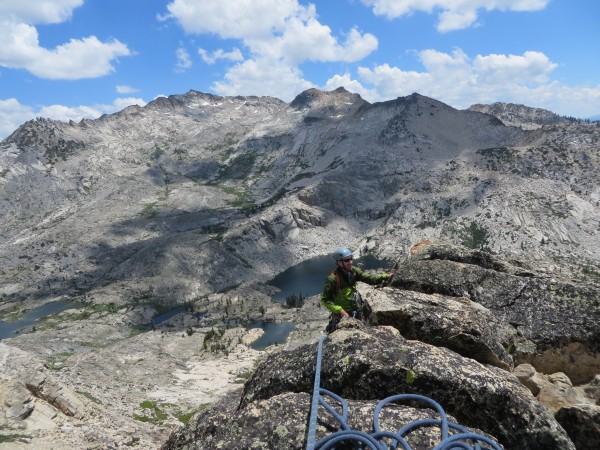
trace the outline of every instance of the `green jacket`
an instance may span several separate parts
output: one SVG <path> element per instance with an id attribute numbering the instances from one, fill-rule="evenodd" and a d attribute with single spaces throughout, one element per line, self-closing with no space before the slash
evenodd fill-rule
<path id="1" fill-rule="evenodd" d="M 374 285 L 380 284 L 389 278 L 387 273 L 375 275 L 363 272 L 360 268 L 354 267 L 351 273 L 346 272 L 340 267 L 339 267 L 326 278 L 324 288 L 321 297 L 321 304 L 333 313 L 339 314 L 342 308 L 350 314 L 353 310 L 352 299 L 352 295 L 356 290 L 356 282 L 359 281 Z M 337 288 L 336 271 L 340 281 L 339 292 Z"/>

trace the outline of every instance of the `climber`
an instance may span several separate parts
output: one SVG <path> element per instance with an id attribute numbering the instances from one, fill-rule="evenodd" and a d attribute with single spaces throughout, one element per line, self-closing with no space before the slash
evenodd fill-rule
<path id="1" fill-rule="evenodd" d="M 356 288 L 356 282 L 359 281 L 374 285 L 379 285 L 389 278 L 389 274 L 385 273 L 375 275 L 366 273 L 358 267 L 353 267 L 353 259 L 352 252 L 347 248 L 338 248 L 333 254 L 333 258 L 336 262 L 337 267 L 327 276 L 321 298 L 321 304 L 326 308 L 331 311 L 330 321 L 326 328 L 327 333 L 333 332 L 342 317 L 353 317 L 360 320 L 362 313 L 362 300 Z"/>

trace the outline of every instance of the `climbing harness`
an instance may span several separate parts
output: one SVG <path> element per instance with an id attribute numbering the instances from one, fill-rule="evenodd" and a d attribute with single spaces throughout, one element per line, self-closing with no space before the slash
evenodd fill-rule
<path id="1" fill-rule="evenodd" d="M 485 436 L 471 432 L 463 426 L 449 421 L 442 407 L 435 401 L 425 396 L 413 394 L 404 394 L 391 396 L 379 402 L 375 409 L 373 421 L 374 432 L 370 434 L 360 431 L 351 429 L 347 423 L 348 413 L 348 405 L 346 401 L 334 393 L 320 387 L 320 378 L 323 342 L 327 336 L 321 336 L 318 343 L 315 375 L 308 431 L 306 450 L 321 450 L 332 449 L 336 443 L 344 441 L 357 443 L 359 449 L 383 450 L 413 450 L 405 436 L 419 428 L 424 427 L 435 426 L 441 428 L 441 441 L 431 450 L 450 450 L 454 449 L 475 450 L 503 450 L 494 440 Z M 383 408 L 389 403 L 407 400 L 420 401 L 428 404 L 439 413 L 440 419 L 422 419 L 416 420 L 404 426 L 396 432 L 381 431 L 379 423 L 379 416 Z M 328 413 L 340 424 L 339 430 L 315 442 L 318 411 L 319 405 L 323 406 Z M 325 400 L 325 396 L 335 400 L 341 407 L 342 411 L 341 415 Z M 459 434 L 449 435 L 450 428 Z M 388 445 L 384 439 L 390 439 L 392 444 Z M 486 444 L 491 447 L 482 447 L 480 443 Z"/>

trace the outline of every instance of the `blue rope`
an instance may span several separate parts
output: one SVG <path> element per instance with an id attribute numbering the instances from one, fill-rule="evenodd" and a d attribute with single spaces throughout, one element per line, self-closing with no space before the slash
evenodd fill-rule
<path id="1" fill-rule="evenodd" d="M 348 404 L 344 399 L 334 393 L 320 387 L 320 378 L 323 342 L 327 336 L 321 336 L 318 343 L 316 368 L 307 438 L 307 450 L 323 450 L 332 449 L 337 442 L 350 441 L 361 444 L 358 448 L 376 450 L 413 450 L 404 436 L 420 428 L 435 426 L 441 430 L 440 441 L 432 450 L 451 450 L 455 449 L 474 450 L 502 450 L 499 444 L 485 436 L 471 432 L 463 426 L 449 421 L 446 414 L 440 404 L 425 396 L 414 394 L 404 394 L 391 396 L 379 402 L 375 409 L 373 421 L 373 433 L 369 434 L 358 430 L 352 430 L 347 423 L 348 413 Z M 439 413 L 440 419 L 422 419 L 416 420 L 402 427 L 396 432 L 384 431 L 380 430 L 379 416 L 384 407 L 392 402 L 409 400 L 426 403 Z M 340 429 L 316 442 L 316 430 L 319 405 L 323 406 L 326 411 L 338 422 Z M 341 416 L 338 411 L 326 401 L 325 397 L 335 400 L 342 411 Z M 457 434 L 449 435 L 449 429 L 454 430 Z M 391 440 L 390 446 L 386 445 L 386 439 Z M 480 443 L 490 446 L 481 447 Z"/>
<path id="2" fill-rule="evenodd" d="M 317 354 L 317 361 L 316 365 L 312 399 L 311 406 L 311 414 L 309 422 L 309 429 L 307 439 L 307 450 L 314 450 L 315 446 L 316 427 L 317 423 L 318 407 L 320 399 L 320 375 L 321 369 L 322 347 L 325 336 L 321 336 L 319 340 Z"/>

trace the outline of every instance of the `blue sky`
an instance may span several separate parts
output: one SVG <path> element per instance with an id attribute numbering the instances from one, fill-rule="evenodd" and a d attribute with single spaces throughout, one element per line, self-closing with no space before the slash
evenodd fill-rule
<path id="1" fill-rule="evenodd" d="M 342 86 L 371 102 L 384 101 L 417 92 L 461 109 L 476 103 L 510 102 L 548 109 L 558 114 L 586 118 L 600 115 L 600 2 L 596 0 L 318 0 L 310 2 L 299 0 L 0 0 L 0 140 L 6 137 L 22 123 L 38 116 L 62 120 L 80 120 L 118 111 L 131 104 L 143 105 L 160 95 L 183 94 L 191 89 L 221 95 L 270 95 L 288 102 L 310 86 L 329 91 Z"/>

